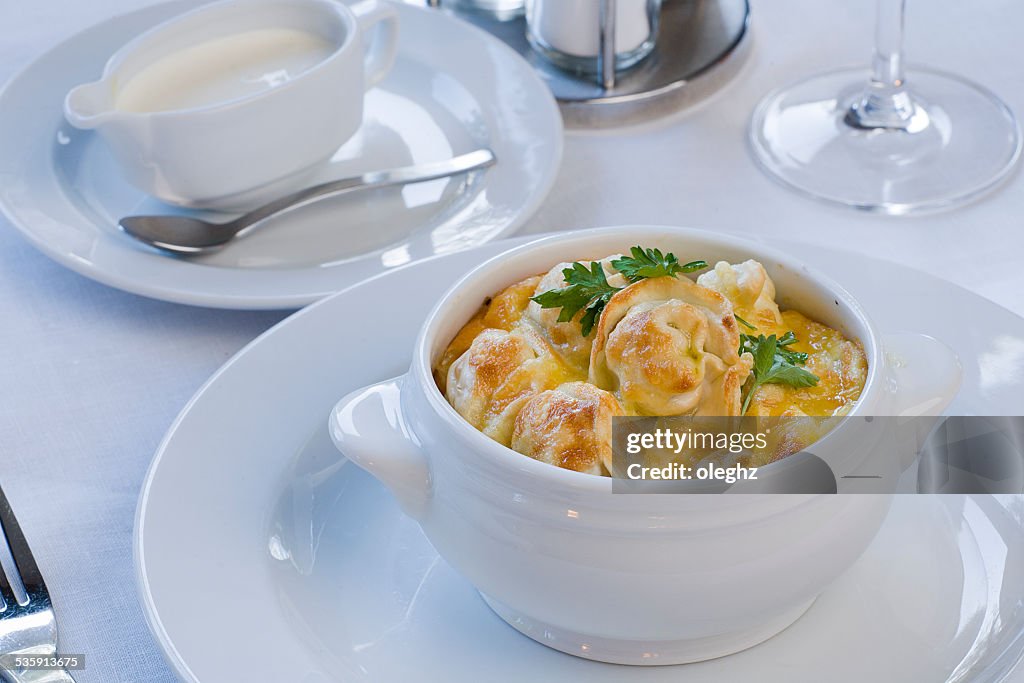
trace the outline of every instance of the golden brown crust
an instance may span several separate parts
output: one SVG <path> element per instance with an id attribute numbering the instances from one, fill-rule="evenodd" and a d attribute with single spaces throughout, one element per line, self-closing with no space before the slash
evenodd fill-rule
<path id="1" fill-rule="evenodd" d="M 517 324 L 529 305 L 530 299 L 534 294 L 542 276 L 537 275 L 529 277 L 506 288 L 493 297 L 484 315 L 484 322 L 487 327 L 510 330 Z"/>
<path id="2" fill-rule="evenodd" d="M 522 407 L 516 419 L 511 444 L 514 450 L 537 460 L 563 468 L 598 475 L 611 470 L 612 444 L 612 417 L 624 414 L 618 402 L 611 394 L 585 382 L 569 382 L 534 396 Z"/>
<path id="3" fill-rule="evenodd" d="M 484 329 L 473 341 L 468 349 L 450 366 L 446 386 L 446 397 L 452 405 L 465 419 L 476 427 L 482 429 L 491 398 L 514 370 L 537 356 L 525 337 L 502 330 Z"/>
<path id="4" fill-rule="evenodd" d="M 655 413 L 650 401 L 645 400 L 654 394 L 671 396 L 691 392 L 703 383 L 704 368 L 702 349 L 707 337 L 707 318 L 695 308 L 680 301 L 669 301 L 652 308 L 646 308 L 625 317 L 608 335 L 604 350 L 609 368 L 617 379 L 617 389 L 627 403 L 644 412 Z M 690 411 L 698 397 L 694 397 L 692 402 L 673 411 L 681 413 Z"/>
<path id="5" fill-rule="evenodd" d="M 541 277 L 539 275 L 527 278 L 506 288 L 485 302 L 470 321 L 465 324 L 451 341 L 442 356 L 433 369 L 434 378 L 441 391 L 445 394 L 448 371 L 451 366 L 470 346 L 484 329 L 497 329 L 509 331 L 516 325 L 527 307 Z"/>
<path id="6" fill-rule="evenodd" d="M 615 294 L 608 303 L 598 325 L 591 357 L 588 380 L 595 385 L 616 393 L 628 414 L 661 415 L 706 414 L 736 415 L 739 411 L 740 388 L 750 372 L 751 358 L 738 356 L 739 332 L 729 302 L 719 293 L 700 286 L 686 278 L 664 277 L 640 281 Z"/>
<path id="7" fill-rule="evenodd" d="M 484 330 L 465 353 L 454 362 L 449 370 L 446 396 L 453 407 L 473 426 L 504 445 L 509 445 L 515 418 L 523 403 L 534 395 L 572 379 L 572 375 L 543 339 L 527 326 L 520 326 L 510 332 L 496 329 Z"/>

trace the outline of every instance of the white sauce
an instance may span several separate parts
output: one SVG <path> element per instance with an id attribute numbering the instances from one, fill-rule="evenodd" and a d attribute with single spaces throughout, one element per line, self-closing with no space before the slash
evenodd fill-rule
<path id="1" fill-rule="evenodd" d="M 208 106 L 258 93 L 291 80 L 327 58 L 335 50 L 335 45 L 321 36 L 305 31 L 283 28 L 271 28 L 243 32 L 197 44 L 168 55 L 147 66 L 120 87 L 116 97 L 116 108 L 123 111 L 143 113 L 187 109 Z"/>

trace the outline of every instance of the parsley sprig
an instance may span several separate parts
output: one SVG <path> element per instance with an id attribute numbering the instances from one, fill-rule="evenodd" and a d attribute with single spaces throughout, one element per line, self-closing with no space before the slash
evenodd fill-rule
<path id="1" fill-rule="evenodd" d="M 570 322 L 581 310 L 585 311 L 580 320 L 583 337 L 589 336 L 610 298 L 623 288 L 613 286 L 608 282 L 601 262 L 590 262 L 589 266 L 577 262 L 562 270 L 563 277 L 568 286 L 560 289 L 552 289 L 531 298 L 543 308 L 561 308 L 557 322 Z M 612 261 L 611 265 L 631 283 L 650 278 L 674 276 L 680 273 L 689 273 L 705 268 L 709 265 L 702 260 L 681 264 L 673 253 L 663 254 L 659 249 L 647 249 L 637 246 L 631 248 L 630 255 Z"/>
<path id="2" fill-rule="evenodd" d="M 563 277 L 568 286 L 564 288 L 549 290 L 531 298 L 543 308 L 562 308 L 557 322 L 567 322 L 572 320 L 579 311 L 586 310 L 580 321 L 583 336 L 589 335 L 610 298 L 621 289 L 608 283 L 601 262 L 591 262 L 589 270 L 584 264 L 577 262 L 570 267 L 563 269 Z"/>
<path id="3" fill-rule="evenodd" d="M 791 330 L 779 339 L 773 334 L 768 336 L 741 334 L 739 353 L 750 352 L 754 361 L 749 388 L 741 410 L 741 415 L 746 413 L 753 395 L 760 386 L 767 384 L 782 384 L 800 388 L 818 385 L 819 377 L 800 366 L 806 363 L 808 354 L 787 348 L 798 340 Z"/>
<path id="4" fill-rule="evenodd" d="M 674 276 L 680 273 L 689 273 L 707 268 L 708 264 L 702 260 L 693 261 L 685 264 L 680 264 L 676 256 L 672 253 L 664 254 L 658 249 L 645 249 L 639 246 L 631 247 L 630 257 L 623 257 L 612 261 L 611 265 L 632 283 L 643 279 L 670 276 Z"/>

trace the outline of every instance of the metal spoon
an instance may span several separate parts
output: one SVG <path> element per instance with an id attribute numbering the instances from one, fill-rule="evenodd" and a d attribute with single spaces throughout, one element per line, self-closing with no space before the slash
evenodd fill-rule
<path id="1" fill-rule="evenodd" d="M 339 195 L 366 188 L 376 188 L 428 181 L 484 168 L 494 164 L 496 159 L 490 149 L 481 149 L 441 162 L 422 164 L 384 171 L 369 172 L 359 176 L 329 182 L 301 190 L 271 202 L 228 222 L 216 223 L 186 216 L 162 215 L 124 217 L 119 222 L 120 227 L 129 235 L 151 246 L 178 254 L 195 255 L 217 249 L 269 217 L 322 197 Z"/>

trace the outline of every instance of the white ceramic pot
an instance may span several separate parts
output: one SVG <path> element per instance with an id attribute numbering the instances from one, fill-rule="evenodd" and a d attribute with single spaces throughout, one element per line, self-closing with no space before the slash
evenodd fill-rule
<path id="1" fill-rule="evenodd" d="M 782 308 L 794 307 L 862 342 L 869 364 L 869 376 L 854 415 L 938 414 L 949 403 L 959 386 L 960 370 L 956 355 L 941 343 L 921 335 L 883 336 L 853 298 L 841 287 L 787 255 L 729 235 L 692 230 L 633 226 L 577 232 L 541 239 L 491 259 L 463 278 L 436 304 L 416 341 L 411 368 L 405 376 L 362 389 L 340 400 L 330 420 L 331 435 L 344 454 L 386 484 L 445 559 L 476 586 L 490 606 L 513 627 L 544 644 L 575 655 L 603 661 L 632 664 L 671 664 L 709 659 L 739 651 L 767 639 L 797 619 L 821 591 L 853 563 L 876 534 L 891 501 L 888 495 L 613 495 L 610 479 L 560 469 L 518 454 L 474 430 L 448 404 L 432 380 L 431 365 L 487 295 L 560 262 L 600 258 L 638 244 L 673 252 L 682 260 L 761 260 L 775 282 Z M 886 359 L 889 354 L 928 359 L 923 373 L 915 363 L 898 367 Z"/>
<path id="2" fill-rule="evenodd" d="M 67 95 L 64 107 L 67 120 L 77 128 L 96 129 L 108 144 L 129 183 L 162 200 L 181 206 L 230 210 L 243 209 L 296 186 L 356 132 L 362 123 L 364 92 L 388 73 L 397 52 L 397 13 L 386 3 L 370 0 L 349 7 L 333 0 L 224 0 L 186 13 L 137 36 L 109 59 L 100 80 L 75 87 Z M 188 108 L 153 111 L 124 110 L 118 107 L 118 96 L 132 78 L 174 54 L 211 41 L 267 29 L 293 29 L 311 34 L 328 45 L 322 60 L 287 81 L 223 101 Z M 384 27 L 372 44 L 364 47 L 364 34 L 378 24 Z M 255 57 L 259 57 L 259 46 L 253 46 Z M 240 59 L 235 53 L 222 59 Z"/>

